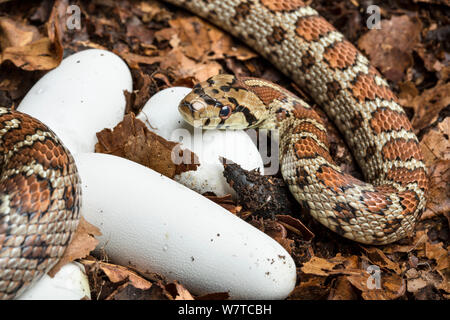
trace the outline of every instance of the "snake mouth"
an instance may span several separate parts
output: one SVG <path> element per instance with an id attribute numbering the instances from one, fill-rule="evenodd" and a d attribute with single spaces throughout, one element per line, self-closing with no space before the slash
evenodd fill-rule
<path id="1" fill-rule="evenodd" d="M 193 109 L 191 104 L 185 100 L 184 100 L 180 102 L 178 109 L 180 114 L 181 114 L 185 121 L 192 125 L 193 121 L 194 121 L 195 115 L 194 109 Z"/>

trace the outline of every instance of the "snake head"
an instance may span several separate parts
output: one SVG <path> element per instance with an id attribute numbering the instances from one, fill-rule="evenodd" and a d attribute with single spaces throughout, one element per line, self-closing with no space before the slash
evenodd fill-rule
<path id="1" fill-rule="evenodd" d="M 201 127 L 205 129 L 243 129 L 248 128 L 257 123 L 261 117 L 261 112 L 266 113 L 266 108 L 259 99 L 246 88 L 242 81 L 231 75 L 222 74 L 214 76 L 203 82 L 196 84 L 191 92 L 180 102 L 179 111 L 183 117 L 187 122 L 195 127 Z"/>

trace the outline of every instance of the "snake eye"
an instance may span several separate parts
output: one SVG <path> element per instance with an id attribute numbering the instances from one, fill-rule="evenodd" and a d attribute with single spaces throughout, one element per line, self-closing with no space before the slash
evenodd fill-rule
<path id="1" fill-rule="evenodd" d="M 220 109 L 219 115 L 221 117 L 219 118 L 226 119 L 230 116 L 231 112 L 231 110 L 230 106 L 226 105 L 224 106 Z"/>

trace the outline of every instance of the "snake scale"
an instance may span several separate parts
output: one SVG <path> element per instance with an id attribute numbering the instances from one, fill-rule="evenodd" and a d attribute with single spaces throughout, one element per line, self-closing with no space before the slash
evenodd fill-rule
<path id="1" fill-rule="evenodd" d="M 343 172 L 331 159 L 326 131 L 320 117 L 303 101 L 279 86 L 263 79 L 239 78 L 229 75 L 219 75 L 197 85 L 180 105 L 180 111 L 188 122 L 208 128 L 237 128 L 258 127 L 278 128 L 280 136 L 280 159 L 282 174 L 295 198 L 321 223 L 344 237 L 367 244 L 384 244 L 396 241 L 410 233 L 424 208 L 427 185 L 426 170 L 416 137 L 403 110 L 386 82 L 362 54 L 313 9 L 299 0 L 166 0 L 205 18 L 248 44 L 309 93 L 335 123 L 344 136 L 364 174 L 367 182 L 360 181 Z M 72 156 L 50 129 L 33 117 L 5 108 L 0 108 L 1 171 L 0 190 L 0 299 L 14 298 L 49 270 L 61 257 L 79 223 L 81 198 L 80 179 Z"/>
<path id="2" fill-rule="evenodd" d="M 63 254 L 78 224 L 81 195 L 80 179 L 73 159 L 70 153 L 52 131 L 40 121 L 22 113 L 5 108 L 0 108 L 0 133 L 1 163 L 0 194 L 0 299 L 7 299 L 17 297 L 30 285 L 53 267 Z"/>
<path id="3" fill-rule="evenodd" d="M 195 86 L 179 107 L 185 119 L 193 125 L 208 128 L 277 128 L 279 132 L 280 160 L 282 175 L 292 194 L 319 222 L 344 237 L 366 244 L 387 244 L 400 239 L 411 233 L 426 204 L 427 178 L 418 140 L 405 113 L 388 84 L 366 58 L 329 23 L 313 9 L 300 0 L 224 0 L 168 0 L 205 18 L 234 35 L 263 56 L 308 92 L 334 122 L 344 137 L 363 172 L 366 182 L 361 181 L 343 172 L 330 156 L 326 130 L 318 114 L 306 103 L 281 87 L 263 79 L 239 78 L 228 75 L 219 75 Z"/>

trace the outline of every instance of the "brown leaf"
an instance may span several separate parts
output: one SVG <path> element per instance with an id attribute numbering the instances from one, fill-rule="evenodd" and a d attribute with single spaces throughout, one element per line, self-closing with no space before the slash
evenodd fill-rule
<path id="1" fill-rule="evenodd" d="M 401 16 L 394 16 L 389 20 L 381 20 L 381 29 L 373 29 L 369 31 L 358 40 L 358 47 L 366 52 L 374 66 L 378 68 L 388 80 L 397 81 L 404 79 L 405 71 L 413 64 L 412 51 L 418 44 L 420 39 L 421 25 L 420 20 L 411 18 L 406 15 Z"/>
<path id="2" fill-rule="evenodd" d="M 436 53 L 427 51 L 425 47 L 421 46 L 415 49 L 417 53 L 422 59 L 424 63 L 425 68 L 429 71 L 434 72 L 439 72 L 444 68 L 444 64 L 441 63 L 436 57 Z"/>
<path id="3" fill-rule="evenodd" d="M 105 298 L 105 300 L 173 300 L 169 292 L 166 291 L 165 288 L 160 285 L 153 285 L 148 289 L 144 289 L 136 288 L 132 283 L 126 282 L 118 287 L 115 291 Z"/>
<path id="4" fill-rule="evenodd" d="M 202 195 L 204 196 L 210 200 L 218 204 L 227 210 L 234 214 L 241 212 L 242 208 L 242 206 L 238 205 L 237 206 L 233 200 L 232 201 L 232 196 L 229 194 L 220 197 L 213 194 L 206 194 L 208 193 Z"/>
<path id="5" fill-rule="evenodd" d="M 448 281 L 445 276 L 434 273 L 427 270 L 418 270 L 413 268 L 406 271 L 407 285 L 407 291 L 413 293 L 417 296 L 422 294 L 422 290 L 427 287 L 433 287 L 439 290 L 444 290 L 448 292 L 449 286 Z"/>
<path id="6" fill-rule="evenodd" d="M 53 45 L 49 38 L 43 38 L 25 46 L 13 47 L 9 47 L 4 50 L 0 57 L 0 63 L 4 61 L 9 60 L 15 64 L 18 67 L 28 71 L 41 70 L 49 70 L 59 66 L 60 60 L 53 51 Z"/>
<path id="7" fill-rule="evenodd" d="M 154 32 L 153 31 L 149 29 L 142 23 L 140 19 L 135 16 L 134 16 L 127 22 L 126 27 L 126 36 L 128 37 L 132 37 L 137 39 L 140 45 L 147 44 L 152 44 L 154 36 Z"/>
<path id="8" fill-rule="evenodd" d="M 126 91 L 125 93 L 127 102 L 125 110 L 125 114 L 129 113 L 133 110 L 135 114 L 139 113 L 149 99 L 152 94 L 151 85 L 154 83 L 152 77 L 141 70 L 132 69 L 134 88 L 133 92 L 130 93 Z"/>
<path id="9" fill-rule="evenodd" d="M 152 283 L 140 276 L 135 272 L 126 267 L 108 263 L 100 261 L 85 261 L 84 264 L 96 263 L 99 269 L 103 271 L 110 281 L 114 283 L 121 282 L 126 280 L 130 283 L 136 288 L 144 290 L 149 289 L 152 285 Z"/>
<path id="10" fill-rule="evenodd" d="M 196 78 L 198 82 L 204 81 L 214 75 L 218 74 L 222 70 L 222 66 L 218 63 L 214 61 L 201 62 L 199 63 L 192 59 L 188 57 L 177 47 L 168 52 L 166 56 L 161 60 L 160 67 L 163 69 L 168 69 L 173 71 L 176 77 L 183 78 L 187 77 L 192 76 Z"/>
<path id="11" fill-rule="evenodd" d="M 308 262 L 304 263 L 302 267 L 301 266 L 301 271 L 307 274 L 311 274 L 321 276 L 328 276 L 328 275 L 344 273 L 345 275 L 345 270 L 334 270 L 335 267 L 343 262 L 341 257 L 338 259 L 326 259 L 314 256 Z"/>
<path id="12" fill-rule="evenodd" d="M 330 293 L 328 297 L 328 300 L 356 300 L 357 296 L 353 288 L 353 287 L 349 281 L 346 276 L 341 276 L 337 278 L 335 286 L 332 288 Z"/>
<path id="13" fill-rule="evenodd" d="M 50 40 L 54 48 L 55 58 L 58 62 L 58 66 L 62 60 L 64 50 L 62 42 L 63 33 L 66 27 L 65 23 L 66 19 L 66 10 L 68 6 L 68 0 L 57 0 L 54 4 L 49 18 L 47 22 L 47 33 Z"/>
<path id="14" fill-rule="evenodd" d="M 450 131 L 450 116 L 441 121 L 435 127 L 431 129 L 425 134 L 420 143 L 421 151 L 423 152 L 425 164 L 429 167 L 432 167 L 435 162 L 442 160 L 450 160 L 450 143 L 449 139 Z"/>
<path id="15" fill-rule="evenodd" d="M 264 223 L 264 232 L 271 237 L 275 239 L 286 239 L 287 233 L 287 231 L 285 227 L 277 221 L 271 220 L 265 220 Z"/>
<path id="16" fill-rule="evenodd" d="M 371 247 L 373 248 L 363 248 L 366 252 L 370 262 L 380 267 L 386 268 L 391 270 L 395 272 L 396 274 L 400 275 L 402 271 L 399 265 L 388 258 L 386 256 L 383 251 L 375 247 Z"/>
<path id="17" fill-rule="evenodd" d="M 412 100 L 419 95 L 419 91 L 416 86 L 412 81 L 404 81 L 406 82 L 402 82 L 398 83 L 399 89 L 400 91 L 398 95 L 400 104 L 403 106 L 410 105 Z"/>
<path id="18" fill-rule="evenodd" d="M 306 270 L 300 269 L 305 273 L 320 275 L 327 275 L 350 274 L 358 273 L 361 271 L 358 269 L 359 261 L 359 257 L 353 255 L 346 257 L 338 253 L 336 256 L 328 259 L 320 258 L 315 256 L 311 258 L 308 262 L 304 263 L 303 267 L 307 267 L 304 269 Z"/>
<path id="19" fill-rule="evenodd" d="M 127 63 L 130 68 L 135 69 L 140 69 L 139 63 L 140 64 L 144 64 L 151 65 L 158 62 L 163 61 L 163 57 L 159 56 L 151 57 L 137 54 L 126 51 L 121 51 L 116 53 L 121 56 Z"/>
<path id="20" fill-rule="evenodd" d="M 326 277 L 320 276 L 307 276 L 307 280 L 300 282 L 299 286 L 296 286 L 287 299 L 306 300 L 313 300 L 324 299 L 329 295 L 330 289 L 329 285 L 326 284 Z"/>
<path id="21" fill-rule="evenodd" d="M 194 300 L 193 296 L 191 294 L 184 286 L 177 281 L 173 281 L 175 282 L 170 283 L 165 286 L 165 289 L 171 294 L 175 301 L 176 300 Z"/>
<path id="22" fill-rule="evenodd" d="M 166 20 L 171 17 L 170 13 L 163 8 L 162 4 L 157 1 L 153 0 L 149 1 L 148 0 L 146 1 L 142 1 L 137 4 L 137 8 L 135 9 L 139 10 L 142 14 L 142 19 L 144 23 L 146 23 L 150 21 L 162 21 Z"/>
<path id="23" fill-rule="evenodd" d="M 227 57 L 235 57 L 241 60 L 247 60 L 257 55 L 245 46 L 235 43 L 232 37 L 207 22 L 194 16 L 173 19 L 169 21 L 171 28 L 163 29 L 157 32 L 156 35 L 160 40 L 169 40 L 173 48 L 180 47 L 181 51 L 188 57 L 200 62 L 205 62 L 208 60 L 215 60 Z"/>
<path id="24" fill-rule="evenodd" d="M 263 222 L 263 231 L 268 235 L 275 240 L 291 255 L 292 251 L 295 246 L 294 240 L 287 238 L 287 231 L 284 225 L 278 221 L 266 219 Z"/>
<path id="25" fill-rule="evenodd" d="M 441 271 L 442 270 L 450 268 L 450 258 L 448 249 L 443 248 L 443 244 L 442 242 L 433 244 L 429 242 L 427 242 L 425 246 L 425 253 L 427 258 L 435 260 L 437 265 L 436 264 L 435 270 Z"/>
<path id="26" fill-rule="evenodd" d="M 89 223 L 82 217 L 81 218 L 78 227 L 69 246 L 66 249 L 63 255 L 57 264 L 52 268 L 48 274 L 52 277 L 59 271 L 61 267 L 70 262 L 88 256 L 91 251 L 95 249 L 99 241 L 93 236 L 100 236 L 101 234 L 100 230 L 95 226 Z"/>
<path id="27" fill-rule="evenodd" d="M 29 71 L 40 70 L 49 70 L 58 66 L 62 60 L 63 54 L 63 49 L 61 40 L 62 36 L 59 21 L 57 8 L 61 1 L 56 1 L 47 24 L 47 37 L 42 37 L 38 32 L 36 28 L 7 18 L 1 18 L 0 23 L 0 27 L 3 35 L 0 40 L 3 51 L 0 55 L 0 64 L 4 61 L 8 60 L 21 69 Z"/>
<path id="28" fill-rule="evenodd" d="M 411 107 L 414 111 L 414 115 L 411 121 L 414 128 L 417 132 L 433 123 L 437 118 L 442 109 L 450 105 L 450 83 L 442 83 L 444 84 L 439 84 L 430 89 L 424 91 L 419 95 L 414 96 L 410 95 L 400 101 L 404 107 Z"/>
<path id="29" fill-rule="evenodd" d="M 425 242 L 429 241 L 426 230 L 419 230 L 416 231 L 413 239 L 405 244 L 394 243 L 383 247 L 383 251 L 387 253 L 409 253 L 416 250 L 416 255 L 419 257 L 424 255 Z"/>
<path id="30" fill-rule="evenodd" d="M 277 220 L 290 231 L 293 232 L 298 235 L 303 239 L 306 241 L 312 240 L 315 236 L 300 220 L 289 215 L 277 215 Z"/>
<path id="31" fill-rule="evenodd" d="M 254 53 L 244 46 L 235 44 L 230 36 L 213 26 L 197 17 L 181 17 L 168 21 L 171 27 L 157 31 L 154 36 L 160 41 L 168 41 L 173 49 L 156 57 L 152 60 L 159 62 L 162 69 L 168 69 L 172 70 L 177 78 L 184 78 L 192 76 L 198 81 L 204 81 L 210 77 L 219 73 L 222 69 L 220 64 L 215 60 L 226 57 L 236 57 L 243 60 L 255 57 Z"/>
<path id="32" fill-rule="evenodd" d="M 446 268 L 446 269 L 439 271 L 438 272 L 442 278 L 442 280 L 440 284 L 437 288 L 441 290 L 443 290 L 448 293 L 450 293 L 450 268 Z"/>
<path id="33" fill-rule="evenodd" d="M 293 239 L 283 238 L 275 238 L 276 241 L 291 255 L 295 246 L 295 242 Z"/>
<path id="34" fill-rule="evenodd" d="M 43 37 L 35 26 L 30 25 L 5 17 L 0 17 L 0 46 L 3 50 L 9 47 L 18 47 L 25 46 L 35 41 L 36 41 Z"/>
<path id="35" fill-rule="evenodd" d="M 413 293 L 417 292 L 428 285 L 427 281 L 422 278 L 421 275 L 421 271 L 417 271 L 416 269 L 412 268 L 413 269 L 409 269 L 406 273 L 407 283 L 407 291 Z"/>
<path id="36" fill-rule="evenodd" d="M 448 214 L 450 211 L 450 187 L 449 183 L 450 179 L 450 160 L 441 160 L 432 165 L 429 169 L 429 189 L 428 191 L 426 208 L 421 218 L 422 220 L 430 218 L 437 215 Z"/>
<path id="37" fill-rule="evenodd" d="M 361 296 L 366 300 L 391 300 L 396 299 L 400 297 L 405 294 L 406 288 L 406 282 L 401 276 L 393 274 L 381 274 L 381 281 L 382 289 L 375 289 L 369 286 L 368 288 L 368 283 L 371 283 L 370 275 L 366 272 L 362 272 L 361 274 L 355 275 L 347 276 L 347 278 L 351 284 L 361 291 L 362 291 Z"/>

